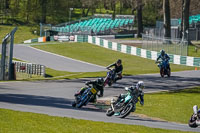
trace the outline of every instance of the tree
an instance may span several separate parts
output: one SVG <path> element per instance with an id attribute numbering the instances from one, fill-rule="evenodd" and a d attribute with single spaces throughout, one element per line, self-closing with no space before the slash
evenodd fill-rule
<path id="1" fill-rule="evenodd" d="M 164 37 L 166 37 L 170 38 L 171 36 L 171 22 L 170 13 L 170 9 L 169 0 L 163 0 L 163 6 L 164 20 Z"/>
<path id="2" fill-rule="evenodd" d="M 143 30 L 143 26 L 142 15 L 142 9 L 143 7 L 142 0 L 137 0 L 137 20 L 138 28 L 137 33 L 138 37 L 142 37 Z"/>
<path id="3" fill-rule="evenodd" d="M 46 23 L 47 9 L 47 0 L 40 0 L 41 4 L 42 12 L 41 23 Z"/>
<path id="4" fill-rule="evenodd" d="M 190 4 L 190 0 L 182 0 L 182 26 L 181 24 L 182 27 L 181 28 L 183 33 L 182 37 L 182 41 L 183 40 L 187 39 L 185 40 L 190 41 L 188 40 L 189 36 L 188 38 L 189 34 L 189 18 Z"/>

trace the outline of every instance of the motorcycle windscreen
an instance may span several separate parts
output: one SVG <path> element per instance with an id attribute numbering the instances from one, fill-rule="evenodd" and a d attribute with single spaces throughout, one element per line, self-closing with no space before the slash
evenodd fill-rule
<path id="1" fill-rule="evenodd" d="M 129 95 L 127 97 L 126 95 L 125 102 L 125 103 L 129 101 L 132 97 Z"/>

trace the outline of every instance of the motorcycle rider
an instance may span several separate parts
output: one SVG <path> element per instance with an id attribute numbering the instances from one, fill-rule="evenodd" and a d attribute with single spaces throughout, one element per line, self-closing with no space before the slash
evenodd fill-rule
<path id="1" fill-rule="evenodd" d="M 196 120 L 200 119 L 200 107 L 199 110 L 197 105 L 194 105 L 193 108 L 194 113 L 192 115 L 189 121 L 189 126 L 192 127 L 197 127 L 198 125 L 196 122 Z"/>
<path id="2" fill-rule="evenodd" d="M 160 59 L 164 62 L 168 69 L 169 67 L 169 63 L 170 57 L 166 54 L 164 50 L 162 50 L 161 49 L 160 54 L 157 59 L 157 61 Z"/>
<path id="3" fill-rule="evenodd" d="M 99 78 L 96 80 L 94 80 L 86 82 L 85 85 L 90 86 L 88 85 L 92 85 L 93 88 L 99 90 L 100 92 L 101 93 L 97 96 L 102 97 L 103 97 L 104 87 L 104 79 L 103 78 Z M 79 95 L 82 95 L 83 93 L 87 88 L 88 87 L 82 87 L 84 88 L 80 88 L 82 89 L 74 95 L 75 97 Z M 90 100 L 90 102 L 96 102 L 96 94 L 93 99 Z"/>
<path id="4" fill-rule="evenodd" d="M 144 82 L 142 81 L 138 81 L 136 85 L 135 86 L 133 85 L 124 89 L 129 90 L 127 89 L 131 90 L 132 95 L 139 97 L 140 97 L 140 104 L 143 105 L 144 105 L 144 94 L 143 90 L 145 86 L 144 87 Z M 117 100 L 117 102 L 123 102 L 127 96 L 129 94 L 120 94 Z M 134 104 L 132 111 L 133 113 L 136 109 L 136 106 Z M 121 113 L 117 112 L 116 111 L 115 115 L 119 115 Z"/>
<path id="5" fill-rule="evenodd" d="M 116 67 L 114 69 L 114 73 L 112 77 L 114 83 L 115 82 L 118 80 L 122 79 L 122 73 L 123 69 L 122 60 L 120 59 L 118 59 L 117 62 L 114 63 L 106 67 L 108 69 L 111 67 Z"/>

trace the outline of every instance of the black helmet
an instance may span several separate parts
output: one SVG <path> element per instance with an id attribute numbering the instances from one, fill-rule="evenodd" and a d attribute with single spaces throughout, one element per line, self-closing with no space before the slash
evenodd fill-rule
<path id="1" fill-rule="evenodd" d="M 119 58 L 117 61 L 118 64 L 121 64 L 122 62 L 121 58 L 120 60 Z"/>
<path id="2" fill-rule="evenodd" d="M 104 79 L 102 78 L 98 78 L 97 80 L 97 84 L 101 86 L 103 85 L 104 81 Z"/>
<path id="3" fill-rule="evenodd" d="M 163 57 L 165 55 L 165 51 L 163 50 L 160 51 L 160 52 Z"/>

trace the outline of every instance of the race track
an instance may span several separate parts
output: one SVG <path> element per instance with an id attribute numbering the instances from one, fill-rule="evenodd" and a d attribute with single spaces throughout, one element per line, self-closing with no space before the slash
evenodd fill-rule
<path id="1" fill-rule="evenodd" d="M 155 128 L 171 129 L 185 131 L 193 131 L 200 132 L 200 128 L 193 129 L 188 127 L 189 126 L 185 124 L 171 123 L 163 121 L 148 119 L 150 118 L 142 118 L 134 116 L 128 116 L 127 118 L 123 119 L 112 117 L 111 118 L 107 117 L 103 111 L 98 109 L 91 104 L 81 109 L 78 109 L 71 107 L 71 103 L 74 97 L 73 98 L 74 93 L 82 87 L 86 81 L 91 79 L 77 79 L 75 80 L 64 80 L 46 81 L 24 82 L 14 82 L 0 83 L 0 108 L 4 108 L 28 112 L 32 112 L 46 114 L 54 116 L 70 117 L 80 119 L 117 123 L 138 125 L 142 125 Z M 184 72 L 180 72 L 172 73 L 172 78 L 160 78 L 160 74 L 153 74 L 133 76 L 129 76 L 125 77 L 120 81 L 112 87 L 105 87 L 104 97 L 111 97 L 119 94 L 125 91 L 123 88 L 137 82 L 139 80 L 143 80 L 146 86 L 145 93 L 157 91 L 169 90 L 174 89 L 181 89 L 193 86 L 200 86 L 200 71 L 188 71 Z"/>
<path id="2" fill-rule="evenodd" d="M 14 54 L 13 56 L 18 59 L 32 63 L 44 65 L 49 68 L 51 68 L 55 70 L 65 71 L 74 72 L 91 72 L 106 71 L 105 67 L 77 60 L 59 55 L 44 51 L 34 48 L 28 45 L 18 44 L 16 45 L 14 45 Z M 0 53 L 1 51 L 1 45 L 0 47 Z"/>

